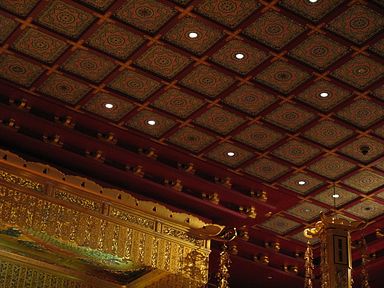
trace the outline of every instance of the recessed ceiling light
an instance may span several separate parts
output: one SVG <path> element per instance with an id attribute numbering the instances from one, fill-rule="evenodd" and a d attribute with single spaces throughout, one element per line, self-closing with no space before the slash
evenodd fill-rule
<path id="1" fill-rule="evenodd" d="M 270 280 L 274 278 L 272 276 L 268 276 L 267 279 Z"/>
<path id="2" fill-rule="evenodd" d="M 319 95 L 320 97 L 325 98 L 329 96 L 329 93 L 327 92 L 321 92 Z"/>
<path id="3" fill-rule="evenodd" d="M 244 58 L 246 56 L 242 53 L 236 53 L 235 56 L 236 59 L 240 60 Z"/>
<path id="4" fill-rule="evenodd" d="M 302 186 L 307 184 L 307 182 L 303 180 L 300 180 L 299 182 L 298 180 L 298 184 Z"/>
<path id="5" fill-rule="evenodd" d="M 314 3 L 318 2 L 318 0 L 309 0 L 310 3 Z"/>
<path id="6" fill-rule="evenodd" d="M 191 32 L 188 34 L 189 38 L 193 39 L 198 37 L 198 34 L 195 32 Z"/>
<path id="7" fill-rule="evenodd" d="M 230 157 L 231 157 L 235 156 L 235 153 L 231 151 L 226 153 L 228 154 L 227 155 Z"/>
<path id="8" fill-rule="evenodd" d="M 335 198 L 339 198 L 340 196 L 340 195 L 336 193 L 337 194 L 333 194 L 332 197 Z"/>
<path id="9" fill-rule="evenodd" d="M 110 103 L 106 103 L 104 106 L 106 107 L 104 108 L 111 109 L 115 106 L 114 105 Z"/>
<path id="10" fill-rule="evenodd" d="M 156 122 L 155 120 L 148 120 L 147 123 L 148 125 L 153 126 L 157 123 Z"/>

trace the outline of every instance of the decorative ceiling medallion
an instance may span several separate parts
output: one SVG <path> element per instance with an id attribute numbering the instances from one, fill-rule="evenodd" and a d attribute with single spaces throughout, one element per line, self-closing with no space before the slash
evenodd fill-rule
<path id="1" fill-rule="evenodd" d="M 222 101 L 226 104 L 253 116 L 257 115 L 265 109 L 277 101 L 277 99 L 275 96 L 253 86 L 248 84 L 244 84 L 238 88 L 233 92 L 223 99 Z"/>
<path id="2" fill-rule="evenodd" d="M 88 5 L 99 10 L 104 11 L 108 9 L 114 1 L 115 0 L 78 0 L 80 1 L 87 5 Z"/>
<path id="3" fill-rule="evenodd" d="M 271 154 L 277 157 L 287 161 L 298 166 L 300 166 L 309 161 L 320 154 L 321 150 L 314 146 L 307 144 L 304 142 L 293 139 L 273 150 Z"/>
<path id="4" fill-rule="evenodd" d="M 83 109 L 113 121 L 118 121 L 130 111 L 134 108 L 133 104 L 125 100 L 119 98 L 107 93 L 98 93 L 88 100 L 86 104 L 82 107 Z M 107 109 L 105 104 L 111 104 L 112 108 Z"/>
<path id="5" fill-rule="evenodd" d="M 323 80 L 318 80 L 311 85 L 302 92 L 295 96 L 295 98 L 321 111 L 327 112 L 330 111 L 338 105 L 352 96 L 352 92 L 335 85 L 331 82 Z M 326 97 L 321 97 L 321 93 L 326 93 L 329 95 Z"/>
<path id="6" fill-rule="evenodd" d="M 143 37 L 119 26 L 111 23 L 103 23 L 101 27 L 86 41 L 87 45 L 106 53 L 121 60 L 126 60 L 133 52 L 137 50 L 140 45 L 144 43 Z"/>
<path id="7" fill-rule="evenodd" d="M 303 133 L 301 135 L 308 139 L 320 144 L 328 148 L 332 148 L 353 136 L 355 134 L 353 130 L 347 128 L 333 121 L 329 120 L 322 120 L 314 126 L 307 130 Z"/>
<path id="8" fill-rule="evenodd" d="M 231 28 L 234 28 L 251 15 L 260 5 L 257 1 L 247 0 L 243 1 L 233 0 L 219 0 L 213 1 L 209 0 L 205 0 L 196 6 L 195 10 L 196 12 L 207 17 L 224 25 Z"/>
<path id="9" fill-rule="evenodd" d="M 181 85 L 208 96 L 209 97 L 216 97 L 230 86 L 236 81 L 231 77 L 226 75 L 210 67 L 204 65 L 200 65 L 195 68 L 180 81 L 178 83 Z"/>
<path id="10" fill-rule="evenodd" d="M 214 62 L 238 73 L 244 75 L 248 73 L 255 68 L 269 57 L 267 53 L 252 46 L 242 41 L 238 40 L 231 40 L 213 55 L 210 59 Z"/>
<path id="11" fill-rule="evenodd" d="M 182 127 L 169 137 L 167 141 L 178 146 L 188 150 L 192 152 L 197 153 L 201 151 L 216 141 L 216 138 L 206 133 L 202 132 L 195 128 L 189 127 Z"/>
<path id="12" fill-rule="evenodd" d="M 18 25 L 18 23 L 14 20 L 4 16 L 0 14 L 0 28 L 1 26 L 0 33 L 0 44 L 2 44 L 16 28 Z"/>
<path id="13" fill-rule="evenodd" d="M 167 112 L 184 119 L 188 117 L 193 113 L 203 106 L 205 102 L 198 98 L 185 93 L 178 89 L 171 88 L 162 94 L 155 100 L 151 103 L 151 107 L 152 106 Z"/>
<path id="14" fill-rule="evenodd" d="M 324 182 L 318 179 L 306 174 L 302 173 L 297 173 L 280 183 L 281 186 L 297 193 L 302 195 L 306 195 L 315 190 L 319 188 L 325 184 Z M 304 183 L 304 185 L 301 184 Z"/>
<path id="15" fill-rule="evenodd" d="M 288 94 L 300 85 L 311 77 L 311 75 L 304 71 L 282 60 L 279 60 L 274 62 L 266 68 L 261 72 L 255 76 L 255 80 L 276 90 L 284 94 Z"/>
<path id="16" fill-rule="evenodd" d="M 324 70 L 334 63 L 346 54 L 349 50 L 348 48 L 340 44 L 321 34 L 313 34 L 290 51 L 289 55 L 319 70 Z"/>
<path id="17" fill-rule="evenodd" d="M 331 75 L 340 80 L 350 85 L 359 89 L 364 89 L 368 86 L 380 79 L 384 78 L 384 65 L 372 59 L 362 55 L 358 55 L 353 58 L 349 61 L 341 66 L 331 73 Z"/>
<path id="18" fill-rule="evenodd" d="M 61 67 L 64 70 L 71 73 L 89 80 L 93 82 L 98 83 L 104 79 L 115 69 L 117 65 L 113 62 L 105 58 L 84 50 L 76 50 Z"/>
<path id="19" fill-rule="evenodd" d="M 353 5 L 353 6 L 330 22 L 328 26 L 328 29 L 335 33 L 344 37 L 353 42 L 358 44 L 362 44 L 384 28 L 384 18 L 380 14 L 373 10 L 363 5 Z"/>
<path id="20" fill-rule="evenodd" d="M 142 133 L 144 133 L 156 138 L 159 138 L 177 123 L 171 119 L 148 110 L 141 110 L 127 121 L 126 125 L 129 127 L 134 129 Z M 148 121 L 154 121 L 155 125 L 148 124 Z"/>
<path id="21" fill-rule="evenodd" d="M 37 22 L 45 27 L 72 38 L 79 38 L 82 33 L 91 25 L 96 18 L 95 16 L 71 5 L 70 5 L 63 1 L 57 0 L 50 2 L 47 6 L 36 19 Z"/>
<path id="22" fill-rule="evenodd" d="M 32 28 L 27 28 L 14 42 L 12 45 L 12 48 L 24 54 L 32 57 L 38 60 L 48 63 L 52 63 L 56 61 L 64 52 L 69 46 L 66 42 L 39 31 Z"/>
<path id="23" fill-rule="evenodd" d="M 306 0 L 282 0 L 279 4 L 284 7 L 298 14 L 311 20 L 316 22 L 325 16 L 333 10 L 343 2 L 346 0 L 325 0 L 313 2 Z"/>
<path id="24" fill-rule="evenodd" d="M 365 220 L 369 221 L 383 214 L 384 212 L 384 205 L 381 204 L 372 200 L 366 199 L 364 199 L 364 200 L 345 210 L 345 211 L 349 213 Z"/>
<path id="25" fill-rule="evenodd" d="M 64 102 L 72 104 L 76 103 L 86 95 L 91 89 L 90 87 L 86 85 L 71 79 L 58 73 L 54 73 L 49 76 L 41 85 L 37 90 L 37 91 L 49 96 L 56 98 Z"/>
<path id="26" fill-rule="evenodd" d="M 128 0 L 122 7 L 115 12 L 114 16 L 120 20 L 139 29 L 152 33 L 156 32 L 172 17 L 176 14 L 176 11 L 168 6 L 164 5 L 157 1 L 151 0 Z"/>
<path id="27" fill-rule="evenodd" d="M 285 218 L 281 216 L 274 216 L 272 217 L 261 224 L 259 225 L 262 227 L 282 235 L 287 233 L 292 230 L 300 226 L 301 224 L 295 221 Z"/>
<path id="28" fill-rule="evenodd" d="M 268 11 L 260 16 L 259 18 L 244 30 L 245 34 L 253 39 L 273 48 L 277 50 L 282 48 L 303 32 L 306 31 L 301 25 L 282 15 L 273 11 Z"/>
<path id="29" fill-rule="evenodd" d="M 166 78 L 171 79 L 179 73 L 187 66 L 191 63 L 191 60 L 187 57 L 174 51 L 167 48 L 161 45 L 153 45 L 146 51 L 136 60 L 135 59 L 134 64 L 145 70 L 147 70 Z"/>
<path id="30" fill-rule="evenodd" d="M 28 15 L 36 5 L 39 1 L 40 0 L 1 0 L 0 3 L 0 7 L 5 9 L 10 12 L 17 15 L 24 17 Z"/>
<path id="31" fill-rule="evenodd" d="M 358 167 L 352 163 L 341 158 L 333 155 L 328 155 L 312 164 L 307 168 L 311 171 L 315 173 L 325 177 L 331 180 L 336 180 L 340 178 Z"/>
<path id="32" fill-rule="evenodd" d="M 335 187 L 335 189 L 332 187 L 329 188 L 314 196 L 311 198 L 313 199 L 320 202 L 328 205 L 332 207 L 337 206 L 335 207 L 340 207 L 354 200 L 359 197 L 359 195 L 355 193 L 349 191 L 340 187 Z M 334 198 L 333 195 L 338 195 L 338 198 Z"/>
<path id="33" fill-rule="evenodd" d="M 287 210 L 286 213 L 293 216 L 305 221 L 309 222 L 312 221 L 320 216 L 320 213 L 325 213 L 329 210 L 325 208 L 306 201 L 304 201 Z"/>
<path id="34" fill-rule="evenodd" d="M 336 113 L 337 117 L 341 119 L 350 123 L 351 124 L 363 129 L 366 129 L 378 122 L 384 118 L 384 106 L 376 104 L 375 102 L 367 99 L 358 99 L 341 110 Z"/>
<path id="35" fill-rule="evenodd" d="M 225 110 L 219 107 L 213 106 L 201 115 L 194 120 L 193 122 L 201 126 L 202 126 L 222 135 L 226 135 L 235 129 L 246 121 L 245 119 L 235 114 Z"/>
<path id="36" fill-rule="evenodd" d="M 211 47 L 223 36 L 223 32 L 215 28 L 209 26 L 204 22 L 201 21 L 201 20 L 189 17 L 185 17 L 181 20 L 163 36 L 164 40 L 175 45 L 183 48 L 195 54 L 200 55 L 202 54 Z M 189 36 L 191 32 L 196 33 L 196 37 L 192 38 Z"/>
<path id="37" fill-rule="evenodd" d="M 320 239 L 315 237 L 310 239 L 304 236 L 304 235 L 303 231 L 299 231 L 301 232 L 295 234 L 292 236 L 290 236 L 290 238 L 296 240 L 300 242 L 302 242 L 302 244 L 307 244 L 309 241 L 310 245 L 315 245 L 319 243 L 320 241 Z"/>
<path id="38" fill-rule="evenodd" d="M 384 38 L 380 40 L 374 44 L 375 45 L 370 46 L 370 50 L 371 50 L 381 56 L 384 57 Z"/>
<path id="39" fill-rule="evenodd" d="M 162 86 L 162 84 L 150 78 L 144 76 L 138 73 L 129 70 L 125 70 L 120 73 L 117 77 L 108 84 L 108 88 L 109 87 L 114 90 L 136 99 L 140 101 L 145 101 L 149 97 Z"/>
<path id="40" fill-rule="evenodd" d="M 44 69 L 36 65 L 21 59 L 9 54 L 0 54 L 0 78 L 10 81 L 25 87 L 30 87 L 37 78 L 43 73 Z"/>
<path id="41" fill-rule="evenodd" d="M 367 170 L 363 170 L 363 171 L 358 172 L 344 180 L 343 179 L 343 184 L 344 184 L 366 194 L 371 192 L 383 186 L 384 186 L 384 176 L 381 175 L 372 171 Z"/>
<path id="42" fill-rule="evenodd" d="M 375 160 L 384 155 L 384 144 L 377 139 L 373 137 L 368 137 L 364 136 L 355 140 L 349 144 L 340 148 L 338 151 L 343 154 L 365 164 L 369 163 Z M 362 147 L 368 147 L 368 151 L 363 154 L 362 151 Z"/>
<path id="43" fill-rule="evenodd" d="M 284 135 L 269 128 L 261 124 L 257 124 L 255 123 L 241 131 L 241 132 L 237 134 L 232 138 L 242 143 L 250 146 L 258 150 L 264 151 L 282 139 Z"/>
<path id="44" fill-rule="evenodd" d="M 255 161 L 249 165 L 243 168 L 243 171 L 262 180 L 269 182 L 272 182 L 278 178 L 284 175 L 290 171 L 289 167 L 267 158 L 260 158 Z"/>
<path id="45" fill-rule="evenodd" d="M 316 115 L 303 109 L 299 108 L 299 106 L 288 103 L 283 103 L 282 105 L 275 109 L 264 117 L 264 120 L 290 131 L 296 131 L 310 122 L 316 118 Z"/>
<path id="46" fill-rule="evenodd" d="M 230 143 L 225 142 L 218 145 L 206 153 L 205 157 L 230 167 L 235 168 L 239 166 L 246 161 L 253 157 L 253 153 Z M 229 152 L 235 153 L 233 156 L 229 156 L 228 153 Z"/>

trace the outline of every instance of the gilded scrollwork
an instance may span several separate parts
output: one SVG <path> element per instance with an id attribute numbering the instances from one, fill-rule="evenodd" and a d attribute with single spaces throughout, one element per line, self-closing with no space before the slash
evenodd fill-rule
<path id="1" fill-rule="evenodd" d="M 101 213 L 102 211 L 102 203 L 98 202 L 79 196 L 72 194 L 60 189 L 56 189 L 54 193 L 54 197 L 57 199 L 73 204 L 92 211 Z"/>
<path id="2" fill-rule="evenodd" d="M 155 221 L 150 219 L 147 219 L 142 217 L 114 207 L 111 207 L 109 216 L 137 225 L 141 227 L 153 230 L 155 229 Z"/>
<path id="3" fill-rule="evenodd" d="M 0 170 L 0 179 L 10 184 L 16 185 L 20 187 L 30 189 L 39 192 L 44 192 L 44 185 L 26 178 L 15 175 L 2 170 Z"/>
<path id="4" fill-rule="evenodd" d="M 162 232 L 167 235 L 170 236 L 177 238 L 181 240 L 186 241 L 198 246 L 203 246 L 204 244 L 204 240 L 197 239 L 188 235 L 187 233 L 181 230 L 176 229 L 176 228 L 165 225 L 164 224 Z"/>

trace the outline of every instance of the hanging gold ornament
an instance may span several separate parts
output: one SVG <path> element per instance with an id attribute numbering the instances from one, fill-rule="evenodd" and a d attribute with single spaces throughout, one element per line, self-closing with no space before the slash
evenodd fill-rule
<path id="1" fill-rule="evenodd" d="M 223 244 L 222 250 L 220 254 L 220 257 L 219 270 L 216 276 L 218 280 L 218 288 L 229 288 L 229 281 L 228 281 L 230 276 L 229 271 L 229 269 L 231 262 L 226 244 Z"/>
<path id="2" fill-rule="evenodd" d="M 304 288 L 313 288 L 313 272 L 314 268 L 313 259 L 313 251 L 309 241 L 308 240 L 307 247 L 304 258 L 305 260 L 305 283 Z"/>
<path id="3" fill-rule="evenodd" d="M 368 273 L 366 267 L 367 264 L 369 260 L 368 252 L 367 248 L 367 244 L 365 239 L 363 236 L 361 248 L 362 264 L 362 270 L 361 272 L 363 277 L 362 282 L 362 288 L 370 288 L 369 281 Z"/>

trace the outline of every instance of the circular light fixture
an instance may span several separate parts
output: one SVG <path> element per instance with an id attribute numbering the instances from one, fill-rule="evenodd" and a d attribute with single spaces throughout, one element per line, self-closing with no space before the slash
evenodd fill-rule
<path id="1" fill-rule="evenodd" d="M 309 0 L 310 3 L 317 3 L 319 1 L 317 0 Z"/>
<path id="2" fill-rule="evenodd" d="M 198 37 L 198 34 L 195 32 L 190 32 L 188 35 L 189 38 L 194 39 Z"/>
<path id="3" fill-rule="evenodd" d="M 302 186 L 307 184 L 307 182 L 303 180 L 300 180 L 299 182 L 298 180 L 298 184 Z"/>
<path id="4" fill-rule="evenodd" d="M 336 193 L 337 194 L 333 194 L 332 197 L 337 199 L 338 197 L 339 199 L 340 195 Z"/>
<path id="5" fill-rule="evenodd" d="M 235 153 L 231 151 L 226 153 L 228 154 L 227 155 L 230 157 L 231 157 L 235 156 Z"/>
<path id="6" fill-rule="evenodd" d="M 272 276 L 268 276 L 267 279 L 270 280 L 274 278 Z"/>
<path id="7" fill-rule="evenodd" d="M 147 123 L 148 125 L 153 126 L 157 123 L 156 122 L 155 120 L 148 120 Z"/>
<path id="8" fill-rule="evenodd" d="M 111 109 L 115 106 L 114 105 L 110 103 L 106 103 L 104 106 L 106 107 L 104 108 Z"/>
<path id="9" fill-rule="evenodd" d="M 321 92 L 319 95 L 320 97 L 325 98 L 329 96 L 329 93 L 327 92 Z"/>
<path id="10" fill-rule="evenodd" d="M 240 60 L 244 58 L 246 56 L 242 53 L 236 53 L 235 56 L 236 59 Z"/>

